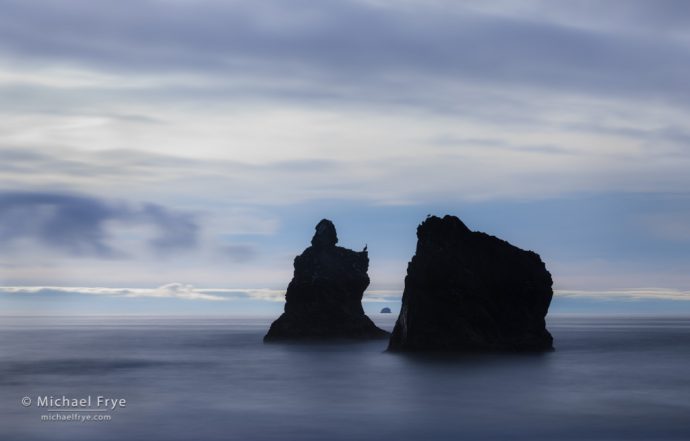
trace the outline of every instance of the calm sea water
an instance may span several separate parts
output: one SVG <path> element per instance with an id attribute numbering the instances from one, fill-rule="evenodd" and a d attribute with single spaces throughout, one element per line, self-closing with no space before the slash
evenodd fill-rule
<path id="1" fill-rule="evenodd" d="M 533 440 L 690 439 L 690 318 L 648 317 L 553 317 L 549 322 L 558 351 L 543 355 L 420 357 L 384 353 L 386 341 L 328 345 L 264 345 L 261 340 L 272 318 L 109 318 L 0 318 L 0 440 L 64 440 L 195 440 L 273 440 L 288 441 L 311 440 Z M 110 421 L 41 421 L 41 415 L 68 415 L 73 412 L 52 412 L 36 406 L 38 396 L 73 398 L 106 396 L 126 399 L 126 407 L 112 411 L 78 413 L 108 415 Z M 383 328 L 392 329 L 394 316 L 373 316 Z M 23 396 L 33 399 L 30 408 L 19 404 Z"/>

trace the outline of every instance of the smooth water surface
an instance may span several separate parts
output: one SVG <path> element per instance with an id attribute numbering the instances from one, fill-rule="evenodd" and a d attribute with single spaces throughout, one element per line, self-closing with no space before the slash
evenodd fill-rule
<path id="1" fill-rule="evenodd" d="M 491 439 L 531 440 L 690 439 L 690 317 L 551 317 L 549 324 L 558 351 L 540 355 L 480 355 L 456 357 L 409 356 L 385 353 L 386 342 L 294 345 L 261 343 L 272 318 L 172 318 L 168 317 L 0 318 L 0 440 L 23 440 L 167 440 L 290 440 L 468 440 Z M 52 413 L 35 405 L 38 396 L 78 398 L 103 396 L 126 399 L 126 407 L 107 412 L 110 421 L 42 421 L 40 416 Z M 381 326 L 391 330 L 395 316 L 385 315 L 371 317 Z M 21 406 L 21 397 L 31 397 L 32 406 Z"/>

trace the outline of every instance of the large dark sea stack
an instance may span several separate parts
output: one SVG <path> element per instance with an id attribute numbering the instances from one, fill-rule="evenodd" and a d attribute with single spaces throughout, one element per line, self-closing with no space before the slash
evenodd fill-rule
<path id="1" fill-rule="evenodd" d="M 263 341 L 326 339 L 363 339 L 386 338 L 389 333 L 377 327 L 364 313 L 361 303 L 363 294 L 370 282 L 367 272 L 369 262 L 367 250 L 357 252 L 335 245 L 338 241 L 335 227 L 331 221 L 324 219 L 316 226 L 316 232 L 309 247 L 294 260 L 294 276 L 288 287 L 284 312 L 271 326 Z"/>
<path id="2" fill-rule="evenodd" d="M 417 229 L 418 242 L 416 252 L 408 266 L 402 302 L 402 308 L 389 343 L 389 351 L 545 351 L 553 349 L 553 340 L 545 325 L 545 319 L 552 297 L 552 278 L 538 254 L 520 249 L 501 239 L 468 229 L 461 220 L 453 216 L 437 217 L 433 216 L 426 219 Z"/>

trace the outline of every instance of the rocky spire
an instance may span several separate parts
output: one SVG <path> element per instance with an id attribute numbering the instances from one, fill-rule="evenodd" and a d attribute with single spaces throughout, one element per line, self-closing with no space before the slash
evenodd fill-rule
<path id="1" fill-rule="evenodd" d="M 327 219 L 323 219 L 316 225 L 315 229 L 316 231 L 311 241 L 312 246 L 317 247 L 331 247 L 336 245 L 338 241 L 336 230 L 333 222 Z"/>
<path id="2" fill-rule="evenodd" d="M 366 339 L 387 337 L 388 333 L 378 328 L 364 313 L 361 303 L 363 293 L 369 284 L 368 269 L 369 260 L 367 251 L 356 252 L 336 245 L 338 240 L 334 224 L 330 220 L 324 219 L 317 224 L 315 233 L 310 246 L 294 259 L 294 276 L 287 289 L 284 313 L 272 324 L 264 340 L 269 341 L 309 339 Z"/>

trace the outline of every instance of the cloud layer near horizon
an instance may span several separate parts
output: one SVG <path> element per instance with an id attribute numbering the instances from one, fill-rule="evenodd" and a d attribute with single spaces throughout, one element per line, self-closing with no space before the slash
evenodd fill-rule
<path id="1" fill-rule="evenodd" d="M 192 285 L 174 282 L 155 288 L 123 288 L 101 287 L 80 287 L 20 286 L 16 287 L 0 286 L 0 294 L 15 295 L 25 295 L 38 294 L 59 295 L 59 293 L 89 295 L 98 295 L 131 298 L 145 297 L 158 298 L 169 298 L 193 300 L 224 301 L 248 298 L 274 302 L 284 302 L 285 290 L 246 288 L 197 288 Z M 615 299 L 626 299 L 630 300 L 643 299 L 690 301 L 690 291 L 651 287 L 616 290 L 598 291 L 574 290 L 558 290 L 554 291 L 555 296 L 586 298 L 606 300 Z M 380 302 L 399 301 L 403 293 L 393 290 L 367 290 L 363 298 L 363 302 Z"/>
<path id="2" fill-rule="evenodd" d="M 14 287 L 0 286 L 0 307 L 3 316 L 22 315 L 89 315 L 98 314 L 121 315 L 192 315 L 196 314 L 213 315 L 245 315 L 249 314 L 276 315 L 282 312 L 285 290 L 261 289 L 197 288 L 188 284 L 171 283 L 155 288 L 70 287 L 28 286 Z M 610 314 L 631 313 L 678 314 L 690 309 L 690 292 L 660 288 L 645 288 L 611 291 L 556 291 L 552 305 L 552 314 L 573 313 L 595 313 Z M 368 314 L 378 314 L 383 306 L 390 308 L 395 315 L 400 306 L 400 292 L 382 290 L 366 291 L 362 304 Z"/>

